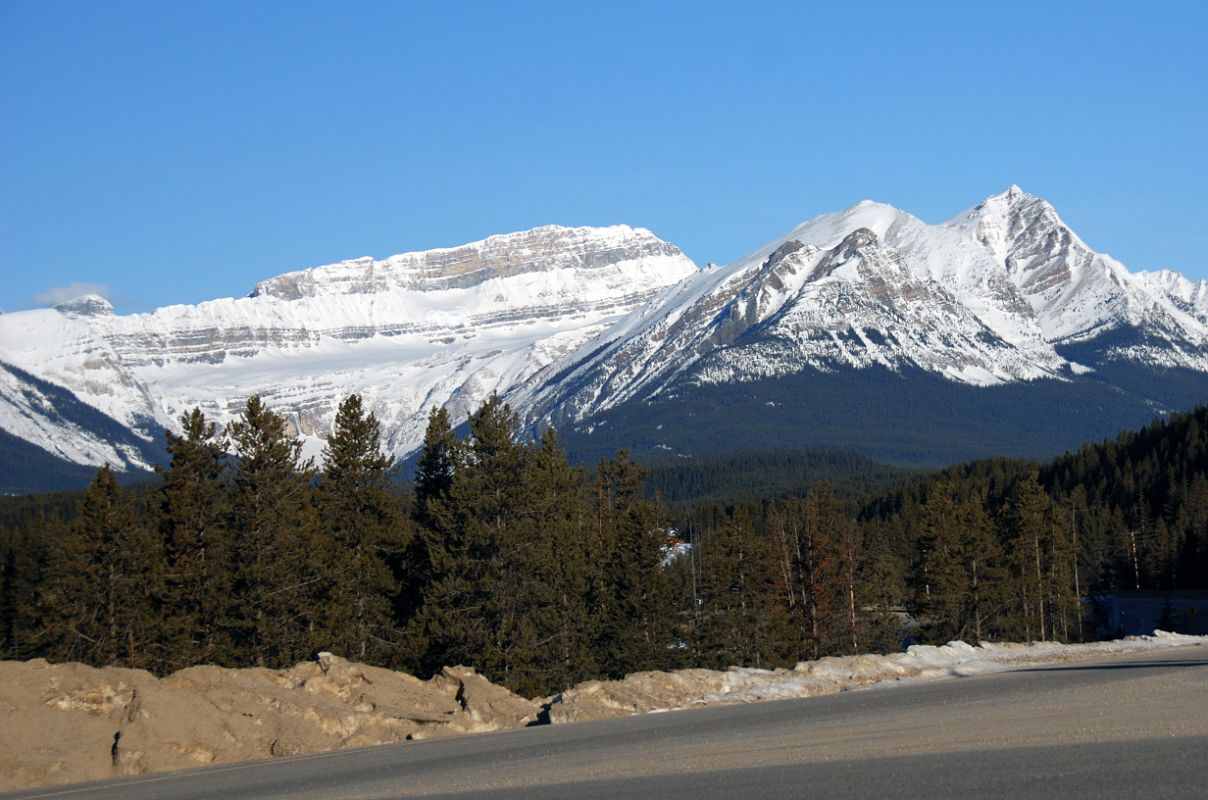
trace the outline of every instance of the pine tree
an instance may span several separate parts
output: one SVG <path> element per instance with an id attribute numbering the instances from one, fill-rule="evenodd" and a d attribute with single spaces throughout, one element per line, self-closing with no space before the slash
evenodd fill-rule
<path id="1" fill-rule="evenodd" d="M 588 604 L 595 570 L 584 529 L 589 525 L 584 472 L 571 466 L 553 428 L 545 429 L 540 445 L 527 460 L 525 475 L 527 506 L 521 521 L 516 552 L 521 560 L 520 585 L 515 587 L 517 602 L 531 634 L 517 645 L 528 651 L 517 662 L 515 683 L 521 692 L 531 695 L 546 694 L 571 685 L 598 673 L 593 644 L 593 625 Z"/>
<path id="2" fill-rule="evenodd" d="M 977 494 L 957 502 L 958 489 L 952 482 L 941 482 L 930 487 L 926 503 L 922 506 L 918 544 L 920 553 L 915 604 L 918 613 L 926 620 L 924 629 L 930 641 L 943 642 L 955 639 L 979 641 L 992 633 L 991 618 L 1003 601 L 1001 593 L 1003 576 L 998 557 L 998 549 L 990 521 L 984 510 L 984 500 Z"/>
<path id="3" fill-rule="evenodd" d="M 444 540 L 447 533 L 441 531 L 439 514 L 445 513 L 457 466 L 462 461 L 461 446 L 454 436 L 447 411 L 438 406 L 430 412 L 424 439 L 417 462 L 411 518 L 417 527 L 402 557 L 399 572 L 408 576 L 396 601 L 394 613 L 396 625 L 407 630 L 409 659 L 404 658 L 403 665 L 412 670 L 424 670 L 428 664 L 420 657 L 429 644 L 417 617 L 434 582 L 448 560 L 448 549 L 456 545 Z"/>
<path id="4" fill-rule="evenodd" d="M 227 525 L 229 499 L 224 477 L 228 441 L 197 407 L 181 416 L 182 436 L 167 431 L 167 448 L 171 458 L 169 469 L 160 471 L 164 483 L 158 488 L 159 526 L 164 541 L 166 564 L 164 608 L 165 612 L 165 659 L 176 668 L 201 663 L 235 664 L 239 660 L 229 641 L 223 641 L 222 626 L 230 611 L 227 605 L 230 590 L 229 573 L 231 542 Z"/>
<path id="5" fill-rule="evenodd" d="M 599 463 L 592 489 L 592 520 L 588 535 L 600 569 L 590 595 L 590 604 L 597 622 L 597 653 L 601 671 L 609 677 L 623 677 L 627 672 L 666 668 L 673 660 L 674 588 L 661 566 L 662 548 L 666 540 L 666 530 L 658 506 L 645 498 L 643 488 L 645 470 L 631 460 L 628 451 L 622 450 L 615 458 Z"/>
<path id="6" fill-rule="evenodd" d="M 904 637 L 901 620 L 894 612 L 905 604 L 904 599 L 907 595 L 906 574 L 909 564 L 894 551 L 892 544 L 897 535 L 880 521 L 867 521 L 859 525 L 862 541 L 862 555 L 857 573 L 857 599 L 859 604 L 860 646 L 854 649 L 855 653 L 872 652 L 887 652 L 899 649 Z"/>
<path id="7" fill-rule="evenodd" d="M 919 557 L 915 607 L 924 631 L 928 631 L 928 639 L 942 643 L 958 637 L 962 621 L 965 596 L 968 588 L 962 566 L 961 534 L 951 485 L 941 483 L 931 488 L 922 510 L 921 531 L 918 539 Z"/>
<path id="8" fill-rule="evenodd" d="M 14 660 L 25 660 L 39 655 L 50 656 L 52 642 L 64 640 L 58 614 L 59 609 L 47 607 L 42 601 L 48 596 L 56 569 L 64 560 L 61 555 L 70 540 L 70 530 L 65 522 L 49 519 L 41 509 L 22 527 L 13 534 L 5 572 L 8 626 L 8 645 L 3 657 Z"/>
<path id="9" fill-rule="evenodd" d="M 452 486 L 456 465 L 459 459 L 459 446 L 453 434 L 447 410 L 442 407 L 434 407 L 430 412 L 424 440 L 416 466 L 415 489 L 415 518 L 422 526 L 431 528 L 433 523 L 429 509 L 431 502 L 447 499 Z"/>
<path id="10" fill-rule="evenodd" d="M 431 573 L 421 611 L 411 624 L 411 638 L 422 649 L 421 670 L 428 674 L 445 665 L 466 664 L 474 666 L 495 680 L 507 682 L 512 665 L 510 658 L 512 640 L 523 621 L 508 615 L 513 598 L 503 596 L 517 571 L 514 555 L 514 537 L 510 528 L 525 507 L 521 477 L 524 471 L 525 448 L 515 441 L 518 423 L 514 412 L 495 394 L 470 418 L 470 440 L 456 468 L 445 500 L 434 494 L 426 495 L 423 504 L 428 525 L 424 534 Z"/>
<path id="11" fill-rule="evenodd" d="M 360 396 L 353 394 L 340 404 L 323 456 L 323 466 L 317 492 L 319 520 L 329 545 L 330 594 L 324 619 L 329 647 L 357 660 L 378 663 L 392 659 L 391 651 L 399 644 L 394 630 L 392 604 L 400 585 L 390 566 L 407 545 L 399 500 L 391 485 L 391 461 L 380 449 L 380 425 L 372 413 L 365 414 Z"/>
<path id="12" fill-rule="evenodd" d="M 160 568 L 162 553 L 156 538 L 145 529 L 109 467 L 100 468 L 84 497 L 78 518 L 47 569 L 47 576 L 40 589 L 40 602 L 47 610 L 50 627 L 46 654 L 63 660 L 79 660 L 89 664 L 155 668 L 161 664 L 154 645 L 160 634 L 156 600 L 160 592 Z"/>
<path id="13" fill-rule="evenodd" d="M 240 418 L 227 427 L 237 457 L 232 504 L 232 529 L 235 536 L 235 557 L 232 607 L 241 615 L 232 620 L 235 643 L 244 650 L 246 660 L 258 666 L 284 667 L 308 655 L 316 645 L 314 623 L 321 616 L 325 577 L 319 558 L 310 484 L 314 472 L 309 462 L 300 463 L 301 442 L 287 433 L 285 420 L 267 408 L 258 396 L 250 397 Z"/>
<path id="14" fill-rule="evenodd" d="M 1019 599 L 1015 624 L 1009 627 L 1027 639 L 1036 638 L 1047 640 L 1054 637 L 1054 622 L 1065 616 L 1064 625 L 1068 631 L 1068 606 L 1072 592 L 1065 588 L 1067 580 L 1072 587 L 1072 571 L 1067 573 L 1061 564 L 1070 565 L 1073 553 L 1065 547 L 1066 538 L 1057 536 L 1059 522 L 1053 502 L 1038 483 L 1036 473 L 1018 481 L 1010 495 L 1003 512 L 1004 534 L 1004 555 L 1008 570 L 1008 592 Z"/>
<path id="15" fill-rule="evenodd" d="M 768 541 L 756 535 L 749 516 L 740 509 L 730 521 L 703 539 L 700 556 L 702 608 L 694 637 L 697 664 L 719 668 L 734 666 L 775 667 L 791 664 L 795 659 L 794 643 L 786 606 L 778 590 L 775 553 Z"/>
<path id="16" fill-rule="evenodd" d="M 842 516 L 837 502 L 828 485 L 823 482 L 814 487 L 803 500 L 794 498 L 784 503 L 772 516 L 772 540 L 777 549 L 787 606 L 800 637 L 800 650 L 812 659 L 846 650 L 843 626 L 838 623 L 849 604 L 842 560 L 842 532 L 848 523 Z"/>

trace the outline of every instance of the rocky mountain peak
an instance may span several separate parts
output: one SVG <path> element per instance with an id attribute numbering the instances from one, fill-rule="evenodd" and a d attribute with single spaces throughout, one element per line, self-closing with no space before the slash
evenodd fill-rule
<path id="1" fill-rule="evenodd" d="M 855 252 L 868 246 L 880 243 L 876 232 L 864 227 L 855 230 L 846 236 L 840 244 L 838 248 L 839 252 L 849 256 Z"/>
<path id="2" fill-rule="evenodd" d="M 591 428 L 594 415 L 690 386 L 783 377 L 810 370 L 919 369 L 959 383 L 986 385 L 1083 375 L 1111 358 L 1208 372 L 1208 283 L 1192 283 L 1172 273 L 1131 274 L 1124 266 L 1084 245 L 1045 201 L 1013 185 L 945 223 L 931 224 L 891 206 L 865 200 L 843 211 L 816 217 L 730 265 L 701 271 L 675 247 L 641 228 L 541 227 L 452 247 L 380 258 L 360 258 L 262 281 L 252 298 L 223 299 L 121 317 L 100 297 L 0 317 L 0 359 L 32 377 L 1 384 L 0 429 L 83 464 L 106 450 L 110 427 L 98 426 L 93 441 L 51 414 L 28 388 L 34 378 L 60 388 L 135 432 L 146 420 L 169 427 L 182 410 L 197 406 L 221 424 L 236 416 L 245 397 L 258 393 L 305 437 L 308 454 L 318 454 L 340 398 L 358 392 L 382 422 L 388 449 L 401 456 L 419 443 L 430 408 L 445 405 L 458 421 L 495 391 L 531 421 L 543 418 Z"/>
<path id="3" fill-rule="evenodd" d="M 79 316 L 113 316 L 114 308 L 110 302 L 99 295 L 93 294 L 87 294 L 54 306 L 55 310 L 61 313 Z"/>

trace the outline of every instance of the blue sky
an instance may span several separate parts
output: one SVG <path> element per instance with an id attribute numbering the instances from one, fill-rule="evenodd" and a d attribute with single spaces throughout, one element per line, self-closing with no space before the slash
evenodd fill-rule
<path id="1" fill-rule="evenodd" d="M 73 2 L 0 0 L 0 309 L 17 310 L 57 298 L 71 285 L 100 285 L 122 311 L 247 293 L 256 281 L 290 269 L 458 243 L 545 223 L 646 226 L 702 263 L 731 261 L 802 220 L 870 198 L 897 205 L 934 223 L 1014 183 L 1051 201 L 1086 242 L 1137 269 L 1165 267 L 1208 278 L 1208 135 L 1208 3 L 627 3 L 461 3 Z"/>

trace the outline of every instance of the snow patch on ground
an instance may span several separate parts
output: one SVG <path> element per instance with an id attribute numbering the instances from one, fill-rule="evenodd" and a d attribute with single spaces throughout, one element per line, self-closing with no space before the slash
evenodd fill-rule
<path id="1" fill-rule="evenodd" d="M 767 670 L 736 668 L 726 671 L 723 691 L 703 697 L 702 703 L 741 702 L 821 695 L 865 687 L 984 674 L 1121 653 L 1145 651 L 1167 647 L 1208 644 L 1208 637 L 1155 631 L 1154 635 L 1130 637 L 1114 641 L 1080 644 L 1065 644 L 1057 642 L 1011 643 L 984 643 L 974 646 L 958 640 L 941 646 L 916 645 L 901 653 L 836 657 L 800 663 L 792 670 Z"/>
<path id="2" fill-rule="evenodd" d="M 588 681 L 549 699 L 550 718 L 553 723 L 578 721 L 705 706 L 821 696 L 859 689 L 882 687 L 999 672 L 1125 653 L 1208 644 L 1208 636 L 1193 636 L 1157 631 L 1151 636 L 1135 636 L 1113 641 L 1069 645 L 1057 642 L 968 644 L 959 640 L 940 646 L 916 645 L 901 653 L 831 657 L 799 663 L 792 669 L 771 670 L 736 667 L 723 671 L 700 669 L 636 673 L 618 681 Z"/>

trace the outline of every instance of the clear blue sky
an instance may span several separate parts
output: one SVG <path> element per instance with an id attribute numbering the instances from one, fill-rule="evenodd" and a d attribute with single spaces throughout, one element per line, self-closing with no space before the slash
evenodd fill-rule
<path id="1" fill-rule="evenodd" d="M 699 263 L 730 261 L 806 219 L 872 197 L 938 222 L 1014 182 L 1048 199 L 1089 244 L 1138 269 L 1165 267 L 1208 278 L 1208 3 L 772 3 L 646 2 L 322 3 L 0 0 L 0 309 L 32 308 L 70 284 L 102 284 L 122 311 L 243 294 L 260 278 L 351 257 L 450 245 L 547 223 L 640 225 L 677 244 Z"/>

